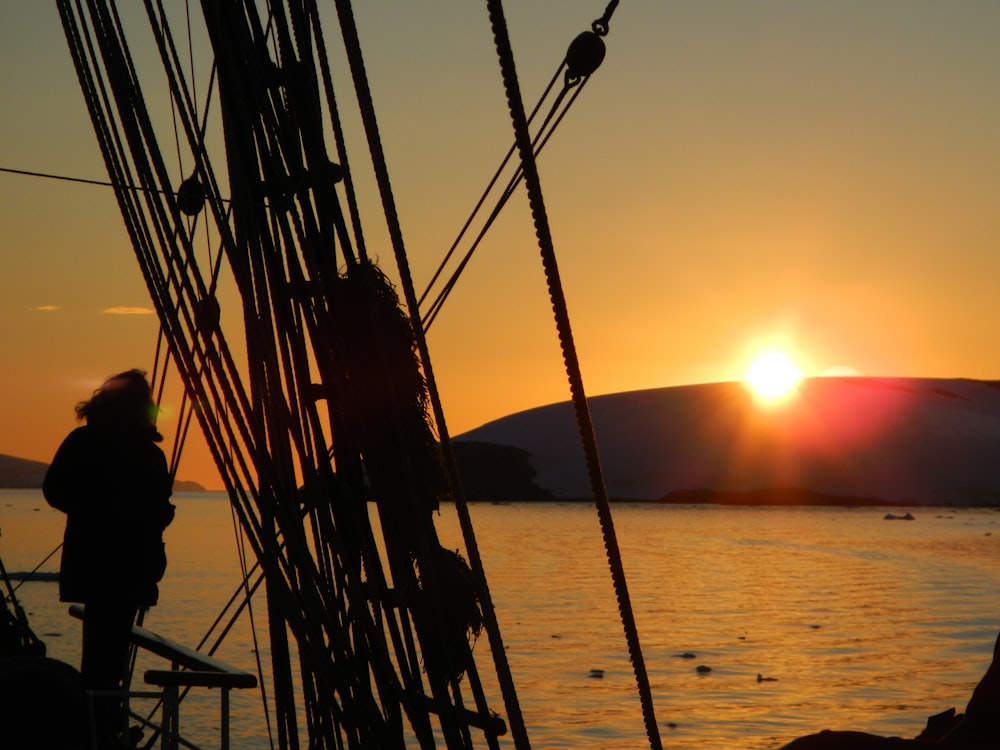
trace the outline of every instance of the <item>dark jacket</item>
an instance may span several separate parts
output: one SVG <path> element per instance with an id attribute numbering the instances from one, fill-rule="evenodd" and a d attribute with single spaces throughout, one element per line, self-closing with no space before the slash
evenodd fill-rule
<path id="1" fill-rule="evenodd" d="M 162 532 L 173 519 L 174 507 L 169 502 L 171 482 L 165 456 L 149 434 L 133 434 L 101 429 L 88 425 L 75 429 L 60 446 L 46 474 L 42 490 L 48 503 L 67 514 L 60 574 L 60 600 L 71 602 L 118 602 L 146 606 L 155 604 L 158 597 L 157 582 L 162 578 L 166 565 Z"/>

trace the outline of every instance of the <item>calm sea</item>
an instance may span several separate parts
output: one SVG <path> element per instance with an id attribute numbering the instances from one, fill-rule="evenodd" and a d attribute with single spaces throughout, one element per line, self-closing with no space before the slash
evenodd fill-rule
<path id="1" fill-rule="evenodd" d="M 663 741 L 669 748 L 775 748 L 795 737 L 827 727 L 906 736 L 918 734 L 928 716 L 954 705 L 961 709 L 988 664 L 1000 624 L 1000 513 L 986 509 L 911 509 L 915 521 L 883 520 L 885 509 L 779 509 L 615 505 L 613 511 Z M 595 511 L 588 505 L 476 505 L 471 506 L 474 523 L 533 748 L 622 748 L 648 747 Z M 161 602 L 147 617 L 147 627 L 180 642 L 195 646 L 239 583 L 238 545 L 228 505 L 220 494 L 177 495 L 178 516 L 167 534 L 170 567 L 161 587 Z M 38 491 L 0 491 L 0 553 L 9 572 L 35 568 L 60 542 L 64 517 L 47 507 Z M 69 617 L 53 583 L 32 582 L 16 591 L 53 657 L 79 662 L 79 623 Z M 268 748 L 258 697 L 243 692 L 233 696 L 234 747 Z M 218 729 L 218 696 L 209 694 L 182 708 L 182 731 L 211 748 Z M 251 672 L 255 667 L 254 631 L 244 618 L 216 655 Z M 437 524 L 448 547 L 461 547 L 453 509 L 444 508 Z M 486 642 L 477 645 L 481 673 L 492 671 Z M 257 629 L 261 654 L 266 653 L 266 631 Z M 42 568 L 55 571 L 59 561 L 53 556 Z M 257 602 L 257 620 L 263 620 L 263 602 Z"/>

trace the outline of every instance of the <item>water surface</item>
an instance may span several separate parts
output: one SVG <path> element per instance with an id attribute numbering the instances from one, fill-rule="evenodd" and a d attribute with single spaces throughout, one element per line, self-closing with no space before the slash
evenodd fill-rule
<path id="1" fill-rule="evenodd" d="M 913 737 L 929 716 L 953 705 L 961 709 L 988 664 L 1000 625 L 1000 513 L 987 509 L 911 509 L 915 521 L 883 521 L 884 509 L 667 507 L 651 505 L 615 505 L 613 512 L 663 742 L 669 748 L 774 748 L 799 735 L 833 727 Z M 595 510 L 587 505 L 475 504 L 471 513 L 533 748 L 634 748 L 648 746 Z M 166 534 L 170 567 L 161 587 L 161 604 L 148 615 L 147 627 L 194 646 L 237 586 L 241 575 L 233 524 L 225 498 L 206 493 L 178 495 L 178 518 Z M 0 552 L 9 571 L 32 568 L 59 543 L 63 516 L 47 507 L 37 491 L 1 491 L 0 496 Z M 52 583 L 31 583 L 17 590 L 52 656 L 78 663 L 79 623 L 69 619 Z M 233 698 L 234 729 L 242 748 L 268 748 L 257 698 L 242 692 Z M 209 746 L 218 726 L 216 695 L 184 708 L 181 728 Z M 247 670 L 255 670 L 254 632 L 244 617 L 217 655 Z M 453 509 L 445 506 L 437 522 L 443 543 L 455 549 L 462 546 Z M 259 652 L 267 660 L 263 601 L 255 603 Z M 489 650 L 485 641 L 475 646 L 482 674 L 491 672 Z M 43 569 L 57 568 L 55 557 Z"/>

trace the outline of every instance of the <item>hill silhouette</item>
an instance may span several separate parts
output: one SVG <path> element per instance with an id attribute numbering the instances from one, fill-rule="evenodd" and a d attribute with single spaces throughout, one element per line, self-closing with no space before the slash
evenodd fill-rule
<path id="1" fill-rule="evenodd" d="M 769 407 L 757 401 L 742 383 L 720 383 L 644 390 L 591 397 L 589 404 L 601 452 L 605 482 L 611 499 L 643 501 L 808 504 L 879 504 L 1000 505 L 1000 382 L 960 379 L 842 377 L 805 379 L 794 396 Z M 480 465 L 492 445 L 499 462 L 505 459 L 499 449 L 517 449 L 518 461 L 493 465 L 493 473 L 509 468 L 520 485 L 528 484 L 535 497 L 568 500 L 590 498 L 589 485 L 570 402 L 563 402 L 521 412 L 483 425 L 455 438 L 456 450 L 466 481 L 472 500 L 510 499 L 490 496 L 488 483 L 480 482 L 476 467 L 462 462 L 462 443 L 476 443 Z"/>
<path id="2" fill-rule="evenodd" d="M 16 489 L 29 488 L 40 488 L 46 471 L 48 467 L 47 463 L 0 454 L 0 488 L 12 488 Z"/>
<path id="3" fill-rule="evenodd" d="M 48 463 L 0 454 L 0 489 L 41 489 Z M 203 491 L 204 487 L 198 483 L 191 481 L 175 480 L 173 487 L 174 491 Z"/>
<path id="4" fill-rule="evenodd" d="M 844 377 L 805 379 L 795 396 L 771 407 L 757 402 L 742 383 L 718 383 L 642 390 L 591 397 L 588 401 L 600 448 L 605 482 L 611 500 L 683 503 L 815 505 L 1000 505 L 1000 382 L 961 379 Z M 467 497 L 474 500 L 590 500 L 590 491 L 571 404 L 564 402 L 526 410 L 488 423 L 453 439 Z M 0 488 L 39 488 L 47 468 L 45 463 L 0 454 Z M 175 490 L 200 490 L 195 482 L 176 482 Z"/>

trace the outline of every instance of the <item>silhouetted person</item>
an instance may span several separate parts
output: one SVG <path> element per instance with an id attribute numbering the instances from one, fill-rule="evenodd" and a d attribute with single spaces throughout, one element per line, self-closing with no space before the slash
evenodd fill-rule
<path id="1" fill-rule="evenodd" d="M 133 370 L 110 377 L 89 400 L 76 405 L 77 416 L 87 423 L 71 432 L 60 446 L 45 476 L 43 491 L 49 504 L 67 514 L 60 572 L 60 600 L 85 604 L 81 674 L 84 690 L 120 690 L 126 677 L 131 629 L 139 609 L 154 605 L 158 597 L 157 585 L 167 566 L 161 534 L 174 517 L 174 507 L 169 503 L 171 480 L 164 454 L 155 443 L 163 439 L 155 427 L 156 408 L 143 371 Z M 100 749 L 120 747 L 116 735 L 124 723 L 119 698 L 95 699 L 94 725 Z"/>

